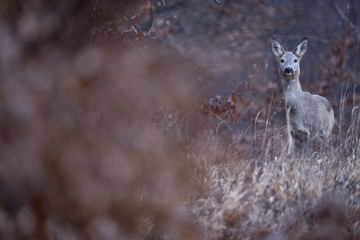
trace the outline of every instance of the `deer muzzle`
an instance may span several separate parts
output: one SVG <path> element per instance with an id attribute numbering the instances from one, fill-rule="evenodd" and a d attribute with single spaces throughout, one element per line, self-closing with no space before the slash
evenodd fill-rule
<path id="1" fill-rule="evenodd" d="M 284 74 L 287 75 L 292 75 L 294 72 L 293 68 L 289 67 L 286 67 L 284 70 Z"/>

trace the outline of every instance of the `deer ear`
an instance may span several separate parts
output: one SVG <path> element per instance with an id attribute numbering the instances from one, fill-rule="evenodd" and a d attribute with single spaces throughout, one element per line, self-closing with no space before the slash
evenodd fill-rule
<path id="1" fill-rule="evenodd" d="M 277 57 L 281 57 L 285 52 L 285 51 L 281 44 L 273 38 L 271 40 L 271 46 L 273 54 Z"/>
<path id="2" fill-rule="evenodd" d="M 306 53 L 308 45 L 308 39 L 306 38 L 304 38 L 295 48 L 293 52 L 296 56 L 300 58 Z"/>

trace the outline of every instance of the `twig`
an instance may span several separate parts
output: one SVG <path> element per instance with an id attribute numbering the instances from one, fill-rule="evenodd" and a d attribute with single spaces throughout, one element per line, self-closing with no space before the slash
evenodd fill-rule
<path id="1" fill-rule="evenodd" d="M 354 22 L 353 24 L 349 19 L 342 11 L 336 2 L 334 2 L 334 6 L 337 12 L 343 20 L 350 24 L 350 25 L 354 30 L 355 28 Z"/>
<path id="2" fill-rule="evenodd" d="M 288 153 L 287 151 L 288 156 L 292 156 L 293 151 L 294 149 L 294 145 L 293 140 L 291 134 L 290 117 L 290 107 L 288 107 L 288 102 L 286 96 L 285 98 L 285 102 L 286 120 L 287 129 L 288 143 Z"/>
<path id="3" fill-rule="evenodd" d="M 185 3 L 181 1 L 178 1 L 174 2 L 165 4 L 167 5 L 163 4 L 162 6 L 157 6 L 155 9 L 155 13 L 158 14 L 171 10 L 172 10 L 178 7 L 186 5 L 185 4 Z"/>

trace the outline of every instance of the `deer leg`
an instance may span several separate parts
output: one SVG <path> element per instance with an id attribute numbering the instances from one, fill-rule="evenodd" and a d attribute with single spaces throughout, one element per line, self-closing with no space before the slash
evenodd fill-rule
<path id="1" fill-rule="evenodd" d="M 303 157 L 309 151 L 311 147 L 311 143 L 310 134 L 308 130 L 304 129 L 300 129 L 291 131 L 291 132 L 292 137 L 295 139 L 295 145 L 297 149 L 301 149 L 301 153 Z"/>

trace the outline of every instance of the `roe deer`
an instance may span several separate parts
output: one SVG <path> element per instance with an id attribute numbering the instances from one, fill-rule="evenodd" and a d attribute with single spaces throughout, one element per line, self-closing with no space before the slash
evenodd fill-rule
<path id="1" fill-rule="evenodd" d="M 307 49 L 308 40 L 305 38 L 297 45 L 293 51 L 286 51 L 280 43 L 273 38 L 271 42 L 272 51 L 275 56 L 278 63 L 278 71 L 282 84 L 285 101 L 286 117 L 288 131 L 289 145 L 289 153 L 292 151 L 293 143 L 291 136 L 298 142 L 305 142 L 309 143 L 313 141 L 317 143 L 321 143 L 330 136 L 332 130 L 334 125 L 334 112 L 328 100 L 320 95 L 313 95 L 308 92 L 303 92 L 299 81 L 300 71 L 300 61 Z"/>

